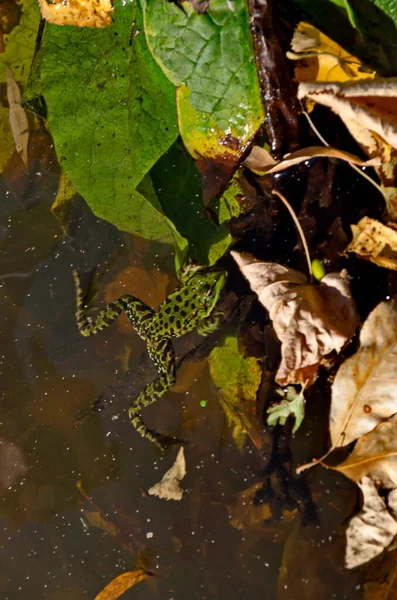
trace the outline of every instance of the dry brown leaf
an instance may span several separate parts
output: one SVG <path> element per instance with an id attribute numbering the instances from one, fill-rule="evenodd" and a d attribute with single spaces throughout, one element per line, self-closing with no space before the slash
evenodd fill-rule
<path id="1" fill-rule="evenodd" d="M 248 254 L 232 252 L 233 257 L 261 303 L 268 311 L 278 338 L 282 343 L 282 360 L 275 380 L 281 385 L 292 383 L 311 383 L 315 380 L 320 362 L 324 356 L 333 351 L 339 352 L 345 344 L 352 336 L 359 323 L 359 318 L 350 292 L 350 288 L 346 272 L 328 274 L 321 281 L 320 285 L 310 284 L 302 273 L 274 263 L 263 262 Z"/>
<path id="2" fill-rule="evenodd" d="M 49 2 L 46 0 L 39 0 L 42 17 L 50 23 L 57 25 L 72 25 L 82 27 L 104 28 L 112 23 L 111 13 L 113 12 L 113 8 L 111 0 L 52 0 Z"/>
<path id="3" fill-rule="evenodd" d="M 381 423 L 397 412 L 397 299 L 380 303 L 370 314 L 362 327 L 360 335 L 360 349 L 342 364 L 337 373 L 332 388 L 332 397 L 330 415 L 330 431 L 332 448 L 344 446 L 368 433 Z"/>
<path id="4" fill-rule="evenodd" d="M 310 24 L 301 21 L 296 28 L 291 44 L 292 52 L 287 53 L 288 58 L 301 61 L 295 69 L 295 79 L 300 82 L 331 81 L 346 81 L 373 78 L 376 73 L 364 69 L 359 59 L 349 54 L 335 42 Z"/>
<path id="5" fill-rule="evenodd" d="M 388 551 L 380 560 L 374 562 L 366 569 L 364 585 L 364 595 L 363 600 L 395 600 L 397 597 L 397 550 L 393 549 L 392 551 Z"/>
<path id="6" fill-rule="evenodd" d="M 168 470 L 160 481 L 148 490 L 149 495 L 155 495 L 162 499 L 181 501 L 184 492 L 180 486 L 180 481 L 186 476 L 186 464 L 183 447 L 181 447 L 176 458 L 175 462 L 172 467 Z"/>
<path id="7" fill-rule="evenodd" d="M 377 556 L 390 545 L 397 533 L 397 523 L 389 512 L 383 499 L 379 496 L 377 488 L 371 478 L 365 477 L 358 483 L 363 495 L 363 506 L 360 512 L 351 519 L 346 534 L 347 541 L 345 559 L 345 566 L 350 569 L 357 567 L 371 560 Z"/>
<path id="8" fill-rule="evenodd" d="M 365 81 L 338 83 L 300 83 L 298 90 L 298 99 L 307 99 L 311 102 L 316 102 L 328 107 L 341 118 L 352 135 L 370 157 L 381 157 L 381 166 L 376 168 L 382 185 L 377 187 L 384 196 L 391 219 L 397 219 L 397 190 L 395 186 L 397 170 L 397 78 L 379 79 Z"/>
<path id="9" fill-rule="evenodd" d="M 115 600 L 118 598 L 129 589 L 141 581 L 150 576 L 150 574 L 142 569 L 136 569 L 136 570 L 123 573 L 112 580 L 95 598 L 95 600 Z"/>
<path id="10" fill-rule="evenodd" d="M 364 217 L 359 221 L 357 225 L 352 225 L 353 240 L 347 247 L 345 252 L 351 252 L 356 254 L 361 258 L 369 260 L 379 266 L 390 269 L 397 270 L 397 232 L 394 228 L 389 227 L 374 219 L 368 217 Z"/>
<path id="11" fill-rule="evenodd" d="M 28 165 L 28 153 L 29 125 L 25 110 L 22 108 L 21 101 L 21 93 L 10 68 L 6 64 L 7 80 L 7 96 L 9 107 L 9 120 L 16 150 L 20 154 L 21 158 L 26 166 Z"/>
<path id="12" fill-rule="evenodd" d="M 269 159 L 269 153 L 263 147 L 254 146 L 251 152 L 243 164 L 250 169 L 260 174 L 273 174 L 284 170 L 290 167 L 317 157 L 323 157 L 343 160 L 359 166 L 375 166 L 380 164 L 380 159 L 375 158 L 367 161 L 363 161 L 356 156 L 329 146 L 316 146 L 305 148 L 289 154 L 285 155 L 283 160 L 276 164 L 273 158 L 271 163 Z"/>
<path id="13" fill-rule="evenodd" d="M 351 455 L 342 463 L 334 468 L 352 480 L 357 483 L 365 476 L 370 477 L 373 482 L 380 488 L 389 489 L 397 488 L 397 414 L 393 416 L 379 425 L 369 433 L 358 440 Z"/>

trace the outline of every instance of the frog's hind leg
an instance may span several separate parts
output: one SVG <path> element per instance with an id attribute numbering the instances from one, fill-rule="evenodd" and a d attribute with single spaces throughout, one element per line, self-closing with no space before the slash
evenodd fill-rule
<path id="1" fill-rule="evenodd" d="M 81 335 L 86 336 L 94 335 L 107 327 L 125 310 L 132 325 L 141 337 L 145 337 L 145 324 L 152 318 L 155 313 L 151 308 L 133 296 L 126 294 L 122 296 L 117 300 L 109 304 L 103 309 L 98 312 L 95 316 L 91 316 L 90 311 L 90 307 L 87 303 L 86 298 L 82 291 L 79 277 L 77 271 L 73 271 L 76 291 L 76 302 L 77 306 L 76 317 L 77 324 Z"/>
<path id="2" fill-rule="evenodd" d="M 149 429 L 145 424 L 140 414 L 142 409 L 151 404 L 163 396 L 176 381 L 176 370 L 174 352 L 170 338 L 160 338 L 162 339 L 151 341 L 147 340 L 149 354 L 160 374 L 160 377 L 146 386 L 133 402 L 130 407 L 128 413 L 132 424 L 143 437 L 145 437 L 163 449 L 167 446 L 166 441 L 170 442 L 170 438 Z"/>

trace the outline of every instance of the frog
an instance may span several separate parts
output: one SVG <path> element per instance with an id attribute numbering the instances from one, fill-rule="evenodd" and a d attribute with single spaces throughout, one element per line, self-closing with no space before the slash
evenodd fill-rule
<path id="1" fill-rule="evenodd" d="M 148 383 L 132 402 L 128 410 L 128 414 L 130 421 L 140 435 L 149 440 L 164 450 L 171 444 L 177 441 L 147 427 L 141 415 L 141 410 L 152 404 L 166 394 L 176 381 L 176 364 L 172 338 L 177 338 L 195 329 L 200 335 L 207 336 L 220 327 L 223 315 L 217 308 L 227 277 L 226 271 L 218 266 L 207 267 L 187 265 L 180 273 L 180 285 L 162 302 L 157 311 L 134 296 L 127 294 L 108 304 L 94 315 L 91 314 L 91 300 L 83 293 L 78 272 L 73 270 L 76 293 L 76 321 L 80 334 L 85 337 L 95 335 L 113 323 L 124 310 L 132 326 L 140 337 L 145 341 L 148 353 L 158 372 L 159 376 L 155 381 Z"/>

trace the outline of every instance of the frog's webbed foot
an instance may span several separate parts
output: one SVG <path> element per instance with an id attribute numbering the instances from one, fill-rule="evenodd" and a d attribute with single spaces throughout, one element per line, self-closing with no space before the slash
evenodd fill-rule
<path id="1" fill-rule="evenodd" d="M 222 326 L 224 316 L 223 312 L 216 310 L 204 320 L 197 325 L 197 333 L 202 336 L 206 336 L 211 334 L 218 330 Z"/>

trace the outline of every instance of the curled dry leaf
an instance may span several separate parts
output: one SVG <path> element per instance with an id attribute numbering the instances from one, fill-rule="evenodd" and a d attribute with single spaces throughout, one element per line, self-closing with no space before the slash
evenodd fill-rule
<path id="1" fill-rule="evenodd" d="M 323 157 L 343 160 L 350 163 L 360 166 L 374 166 L 380 164 L 380 160 L 376 158 L 367 161 L 363 161 L 355 155 L 327 146 L 316 146 L 305 148 L 289 154 L 285 155 L 283 160 L 276 164 L 273 158 L 271 163 L 269 153 L 262 147 L 254 146 L 244 163 L 245 166 L 257 173 L 264 175 L 277 173 L 298 164 L 317 157 Z"/>
<path id="2" fill-rule="evenodd" d="M 298 90 L 298 96 L 300 100 L 306 99 L 328 107 L 341 118 L 352 135 L 370 157 L 381 156 L 381 165 L 376 170 L 381 181 L 382 186 L 377 186 L 385 199 L 389 213 L 392 219 L 397 219 L 397 190 L 395 183 L 397 172 L 397 78 L 379 79 L 365 81 L 338 83 L 300 83 Z"/>
<path id="3" fill-rule="evenodd" d="M 53 0 L 50 2 L 47 0 L 39 0 L 42 17 L 50 23 L 57 25 L 72 25 L 80 27 L 104 28 L 112 23 L 111 12 L 113 12 L 112 0 Z"/>
<path id="4" fill-rule="evenodd" d="M 148 490 L 149 495 L 155 495 L 162 499 L 171 500 L 181 500 L 184 492 L 180 486 L 180 481 L 186 476 L 186 465 L 183 446 L 181 447 L 176 458 L 175 462 L 171 468 L 166 472 L 161 481 L 156 484 Z"/>
<path id="5" fill-rule="evenodd" d="M 16 150 L 20 155 L 26 167 L 28 164 L 28 151 L 29 129 L 28 121 L 25 110 L 22 108 L 21 101 L 21 92 L 13 76 L 11 69 L 6 64 L 7 80 L 7 96 L 9 107 L 9 120 Z"/>
<path id="6" fill-rule="evenodd" d="M 351 55 L 330 38 L 311 25 L 305 22 L 300 22 L 296 29 L 291 44 L 292 52 L 287 52 L 287 57 L 293 60 L 303 61 L 295 69 L 295 77 L 298 82 L 331 81 L 348 81 L 360 79 L 371 79 L 375 76 L 374 72 L 363 68 L 362 64 L 359 59 Z"/>
<path id="7" fill-rule="evenodd" d="M 371 560 L 377 556 L 390 545 L 397 533 L 397 523 L 389 512 L 383 499 L 379 496 L 378 491 L 372 480 L 368 477 L 364 477 L 362 481 L 358 483 L 363 495 L 363 506 L 360 512 L 351 519 L 346 532 L 347 546 L 346 544 L 345 564 L 348 569 L 357 567 Z"/>
<path id="8" fill-rule="evenodd" d="M 276 376 L 276 382 L 283 386 L 292 383 L 311 383 L 315 380 L 319 365 L 323 357 L 333 351 L 339 352 L 345 344 L 352 336 L 359 323 L 359 318 L 351 294 L 346 271 L 326 275 L 319 285 L 310 284 L 303 274 L 278 264 L 260 261 L 251 255 L 235 252 L 231 253 L 243 274 L 249 282 L 252 289 L 258 296 L 259 300 L 268 311 L 278 338 L 282 344 L 282 360 Z"/>
<path id="9" fill-rule="evenodd" d="M 95 600 L 116 600 L 129 589 L 141 581 L 150 576 L 150 574 L 142 569 L 136 569 L 136 570 L 123 573 L 112 580 L 95 598 Z"/>
<path id="10" fill-rule="evenodd" d="M 397 412 L 397 299 L 380 303 L 370 314 L 362 327 L 360 335 L 360 347 L 356 354 L 346 360 L 338 370 L 332 388 L 332 397 L 330 415 L 330 431 L 332 448 L 344 446 L 368 433 L 381 423 Z"/>
<path id="11" fill-rule="evenodd" d="M 347 247 L 345 252 L 351 252 L 356 254 L 361 258 L 369 260 L 379 266 L 390 269 L 397 270 L 397 231 L 391 227 L 389 227 L 374 219 L 368 217 L 364 217 L 359 221 L 357 225 L 352 225 L 353 240 Z"/>

